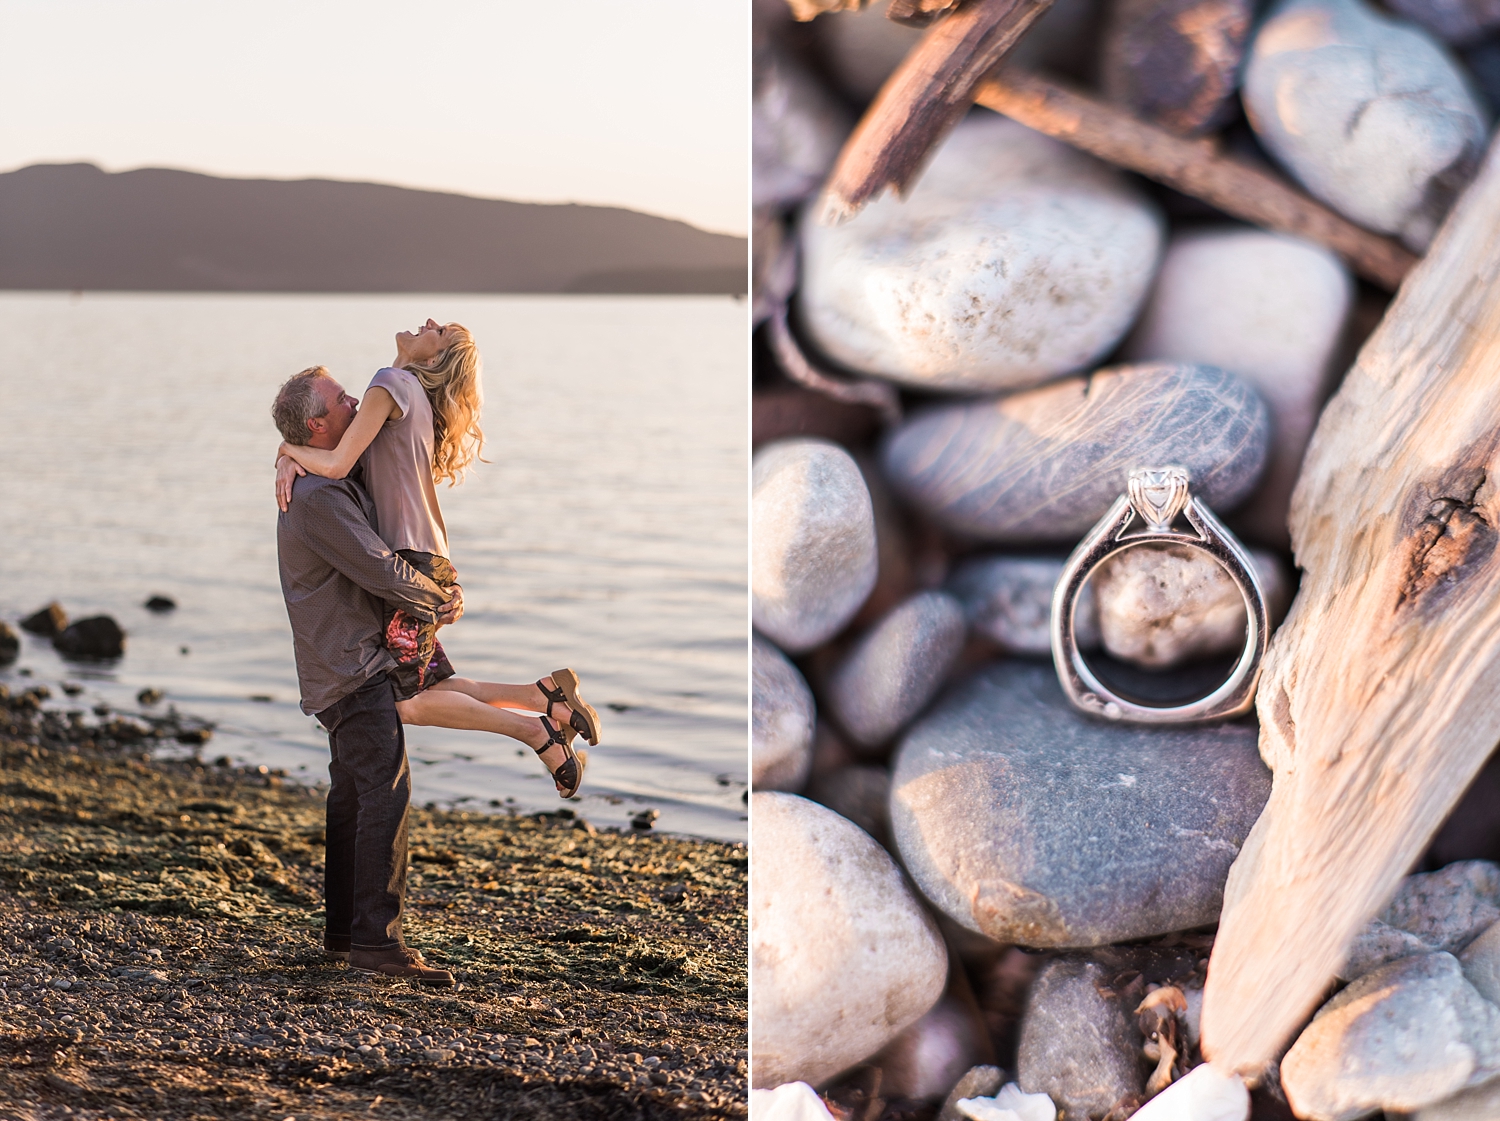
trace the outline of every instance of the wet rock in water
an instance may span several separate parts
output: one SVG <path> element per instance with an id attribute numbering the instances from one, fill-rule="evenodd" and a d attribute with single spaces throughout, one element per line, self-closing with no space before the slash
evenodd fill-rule
<path id="1" fill-rule="evenodd" d="M 1193 493 L 1218 513 L 1230 510 L 1251 493 L 1265 464 L 1270 438 L 1269 414 L 1258 393 L 1243 380 L 1217 368 L 1164 363 L 1119 366 L 1023 393 L 928 409 L 898 427 L 883 446 L 882 465 L 897 492 L 945 528 L 981 539 L 1023 545 L 1078 541 L 1124 492 L 1129 471 L 1144 464 L 1180 464 L 1190 471 Z"/>
<path id="2" fill-rule="evenodd" d="M 630 818 L 630 825 L 633 830 L 643 831 L 652 829 L 660 816 L 660 812 L 653 808 L 648 808 L 637 813 Z"/>
<path id="3" fill-rule="evenodd" d="M 999 1091 L 1004 1083 L 1005 1073 L 1002 1068 L 990 1065 L 976 1065 L 964 1074 L 949 1092 L 938 1114 L 937 1121 L 962 1121 L 964 1115 L 958 1111 L 957 1104 L 960 1100 L 983 1097 L 992 1097 Z"/>
<path id="4" fill-rule="evenodd" d="M 1279 1071 L 1288 1102 L 1297 1115 L 1331 1121 L 1349 1121 L 1373 1111 L 1410 1112 L 1435 1103 L 1500 1074 L 1500 1009 L 1483 998 L 1465 979 L 1458 961 L 1449 953 L 1433 953 L 1395 961 L 1356 980 L 1325 1004 L 1282 1059 Z"/>
<path id="5" fill-rule="evenodd" d="M 861 830 L 828 809 L 795 795 L 757 792 L 750 801 L 758 851 L 751 865 L 751 1019 L 757 1026 L 751 1049 L 754 1085 L 766 1087 L 797 1080 L 818 1084 L 878 1051 L 936 1004 L 947 985 L 948 955 L 932 919 L 923 909 L 889 855 Z"/>
<path id="6" fill-rule="evenodd" d="M 752 471 L 752 618 L 755 627 L 789 654 L 802 653 L 828 640 L 849 621 L 873 588 L 877 574 L 877 554 L 871 498 L 856 463 L 843 449 L 820 439 L 790 439 L 766 445 L 754 456 Z"/>
<path id="7" fill-rule="evenodd" d="M 1388 0 L 1388 6 L 1401 16 L 1423 27 L 1442 40 L 1460 46 L 1476 43 L 1500 26 L 1500 4 L 1492 0 Z"/>
<path id="8" fill-rule="evenodd" d="M 891 783 L 889 770 L 881 766 L 852 764 L 815 776 L 806 788 L 806 796 L 851 821 L 883 844 L 889 835 L 889 798 Z"/>
<path id="9" fill-rule="evenodd" d="M 891 804 L 892 834 L 905 866 L 928 899 L 956 922 L 1001 942 L 1044 948 L 1083 947 L 1142 938 L 1211 923 L 1217 919 L 1228 869 L 1269 795 L 1270 775 L 1257 756 L 1255 727 L 1240 722 L 1186 729 L 1115 724 L 1089 719 L 1067 703 L 1051 667 L 1010 661 L 986 667 L 955 690 L 907 733 L 894 760 Z"/>
<path id="10" fill-rule="evenodd" d="M 799 298 L 803 325 L 824 353 L 852 369 L 924 389 L 979 391 L 1027 386 L 1086 367 L 1113 348 L 1133 321 L 1154 274 L 1163 238 L 1162 219 L 1153 206 L 1110 167 L 999 116 L 970 116 L 952 132 L 905 200 L 888 193 L 839 225 L 802 222 L 803 273 Z"/>
<path id="11" fill-rule="evenodd" d="M 852 124 L 847 111 L 823 90 L 818 83 L 791 60 L 768 46 L 755 51 L 752 109 L 752 200 L 755 207 L 782 207 L 795 204 L 818 189 L 829 171 Z"/>
<path id="12" fill-rule="evenodd" d="M 20 648 L 20 638 L 6 622 L 0 621 L 0 666 L 8 665 L 18 657 Z"/>
<path id="13" fill-rule="evenodd" d="M 100 660 L 117 658 L 123 655 L 126 635 L 113 618 L 106 615 L 85 618 L 71 624 L 53 639 L 55 648 L 65 657 L 87 660 Z"/>
<path id="14" fill-rule="evenodd" d="M 1180 134 L 1192 135 L 1220 128 L 1233 116 L 1240 65 L 1248 41 L 1254 5 L 1250 0 L 1124 0 L 1111 8 L 1102 43 L 1102 74 L 1104 91 L 1113 100 L 1130 108 L 1135 114 Z"/>
<path id="15" fill-rule="evenodd" d="M 1132 1116 L 1139 1121 L 1247 1121 L 1251 1114 L 1251 1097 L 1244 1083 L 1237 1074 L 1222 1072 L 1212 1065 L 1204 1063 L 1190 1071 L 1158 1094 Z"/>
<path id="16" fill-rule="evenodd" d="M 1500 1116 L 1500 1079 L 1493 1079 L 1471 1089 L 1463 1091 L 1438 1103 L 1422 1108 L 1410 1117 L 1407 1121 L 1491 1121 Z"/>
<path id="17" fill-rule="evenodd" d="M 1434 872 L 1409 876 L 1402 882 L 1388 908 L 1368 924 L 1353 940 L 1338 976 L 1349 981 L 1402 957 L 1439 951 L 1458 953 L 1500 919 L 1500 867 L 1488 861 L 1458 861 Z"/>
<path id="18" fill-rule="evenodd" d="M 1254 494 L 1236 514 L 1235 524 L 1258 540 L 1280 548 L 1290 543 L 1286 523 L 1291 493 L 1308 442 L 1337 371 L 1333 367 L 1353 299 L 1353 282 L 1345 266 L 1327 249 L 1289 236 L 1235 226 L 1191 231 L 1175 236 L 1169 245 L 1151 295 L 1123 354 L 1133 361 L 1169 361 L 1204 364 L 1228 370 L 1248 381 L 1265 399 L 1271 414 L 1271 447 L 1266 472 Z"/>
<path id="19" fill-rule="evenodd" d="M 1475 172 L 1487 138 L 1484 116 L 1456 62 L 1424 31 L 1378 13 L 1360 0 L 1280 0 L 1261 25 L 1254 39 L 1244 77 L 1244 102 L 1251 124 L 1262 143 L 1310 192 L 1353 221 L 1375 231 L 1397 236 L 1416 252 L 1424 251 L 1454 198 Z"/>
<path id="20" fill-rule="evenodd" d="M 1112 656 L 1144 668 L 1169 668 L 1195 658 L 1240 650 L 1244 645 L 1247 620 L 1243 597 L 1225 570 L 1204 551 L 1184 546 L 1141 545 L 1119 553 L 1098 566 L 1089 582 L 1094 587 L 1102 645 Z M 1254 548 L 1249 551 L 1264 591 L 1272 624 L 1286 607 L 1290 588 L 1276 556 Z"/>
<path id="21" fill-rule="evenodd" d="M 138 703 L 143 706 L 153 706 L 159 703 L 165 696 L 164 692 L 160 689 L 148 687 L 139 691 L 136 698 Z"/>
<path id="22" fill-rule="evenodd" d="M 961 601 L 969 628 L 999 645 L 1005 652 L 1019 656 L 1050 657 L 1050 611 L 1053 592 L 1065 562 L 1063 558 L 994 555 L 971 558 L 961 563 L 947 580 L 946 589 Z M 1075 606 L 1075 636 L 1079 649 L 1096 649 L 1100 641 L 1094 586 L 1089 581 L 1080 592 Z"/>
<path id="23" fill-rule="evenodd" d="M 1493 1003 L 1500 1005 L 1500 922 L 1496 922 L 1475 938 L 1458 957 L 1466 978 L 1483 997 Z"/>
<path id="24" fill-rule="evenodd" d="M 1021 1029 L 1017 1060 L 1017 1083 L 1026 1093 L 1046 1093 L 1067 1117 L 1104 1116 L 1121 1098 L 1142 1093 L 1145 1081 L 1140 1058 L 1141 1037 L 1120 997 L 1106 995 L 1113 974 L 1095 962 L 1066 958 L 1051 962 L 1038 976 L 1031 991 Z"/>
<path id="25" fill-rule="evenodd" d="M 169 597 L 158 595 L 153 595 L 143 605 L 149 610 L 156 613 L 165 613 L 176 609 L 177 605 L 175 601 Z"/>
<path id="26" fill-rule="evenodd" d="M 752 749 L 751 776 L 752 788 L 759 790 L 799 791 L 806 780 L 811 763 L 815 716 L 814 700 L 800 672 L 774 645 L 757 635 L 752 643 Z"/>
<path id="27" fill-rule="evenodd" d="M 68 627 L 68 617 L 60 604 L 54 601 L 20 622 L 21 630 L 47 638 L 54 638 Z"/>
<path id="28" fill-rule="evenodd" d="M 871 748 L 889 740 L 917 715 L 940 689 L 962 649 L 966 630 L 963 612 L 957 600 L 942 592 L 926 591 L 907 599 L 861 638 L 829 678 L 826 695 L 833 714 L 854 743 Z"/>
<path id="29" fill-rule="evenodd" d="M 951 996 L 946 996 L 870 1060 L 882 1069 L 881 1092 L 883 1096 L 932 1101 L 943 1099 L 986 1049 L 984 1038 L 984 1024 L 974 1007 Z"/>

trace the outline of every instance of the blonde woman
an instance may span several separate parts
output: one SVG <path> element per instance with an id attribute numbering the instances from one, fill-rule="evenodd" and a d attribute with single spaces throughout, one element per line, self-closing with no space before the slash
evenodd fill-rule
<path id="1" fill-rule="evenodd" d="M 340 480 L 360 465 L 366 490 L 375 504 L 380 538 L 412 567 L 446 589 L 457 587 L 457 575 L 449 560 L 447 536 L 435 488 L 441 480 L 455 486 L 478 457 L 484 438 L 478 422 L 480 357 L 469 330 L 456 323 L 440 325 L 430 318 L 419 330 L 396 335 L 396 360 L 373 377 L 359 410 L 335 449 L 324 450 L 282 442 L 275 490 L 282 511 L 289 506 L 293 478 L 305 472 Z M 601 730 L 597 712 L 580 697 L 578 677 L 571 669 L 558 670 L 529 686 L 481 682 L 457 676 L 436 638 L 436 624 L 422 624 L 392 604 L 385 605 L 385 642 L 397 665 L 390 673 L 402 723 L 496 732 L 525 743 L 541 757 L 563 798 L 574 796 L 581 784 L 587 755 L 570 746 L 576 733 L 597 746 Z M 510 708 L 545 714 L 537 718 L 520 717 Z"/>

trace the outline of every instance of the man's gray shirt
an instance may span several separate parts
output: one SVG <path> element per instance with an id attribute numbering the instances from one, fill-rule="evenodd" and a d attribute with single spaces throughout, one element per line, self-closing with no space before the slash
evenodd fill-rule
<path id="1" fill-rule="evenodd" d="M 438 608 L 449 600 L 448 593 L 392 552 L 377 534 L 374 504 L 354 477 L 336 481 L 311 474 L 294 479 L 292 503 L 278 516 L 277 537 L 280 578 L 291 624 L 303 712 L 313 714 L 323 711 L 396 663 L 384 645 L 382 600 L 396 604 L 422 622 L 435 622 Z"/>

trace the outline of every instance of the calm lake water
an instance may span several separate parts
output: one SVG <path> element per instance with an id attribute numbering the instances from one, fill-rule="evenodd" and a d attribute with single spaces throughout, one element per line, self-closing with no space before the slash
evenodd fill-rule
<path id="1" fill-rule="evenodd" d="M 0 372 L 0 617 L 12 623 L 54 598 L 74 617 L 112 613 L 129 634 L 126 657 L 110 667 L 64 664 L 48 644 L 25 634 L 21 659 L 0 672 L 0 682 L 51 684 L 60 708 L 105 702 L 130 713 L 143 686 L 160 687 L 180 710 L 218 722 L 205 754 L 282 768 L 307 781 L 326 779 L 327 737 L 299 708 L 291 640 L 276 568 L 270 403 L 279 384 L 298 369 L 322 363 L 356 396 L 393 354 L 392 336 L 430 317 L 469 325 L 485 357 L 487 458 L 461 487 L 439 489 L 467 614 L 441 638 L 460 675 L 524 683 L 565 664 L 575 668 L 606 726 L 575 811 L 600 824 L 620 824 L 647 806 L 660 810 L 658 829 L 725 839 L 744 839 L 747 766 L 747 305 L 724 297 L 540 297 L 0 294 L 0 330 L 10 345 Z M 408 728 L 416 801 L 491 810 L 491 802 L 529 812 L 561 804 L 535 755 L 509 740 L 479 732 Z M 141 606 L 152 593 L 175 598 L 178 610 L 155 616 Z M 56 685 L 66 679 L 86 686 L 81 698 L 64 698 Z"/>

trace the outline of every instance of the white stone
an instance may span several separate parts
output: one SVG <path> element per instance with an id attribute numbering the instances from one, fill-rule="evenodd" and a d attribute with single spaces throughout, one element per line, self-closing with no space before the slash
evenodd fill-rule
<path id="1" fill-rule="evenodd" d="M 752 203 L 756 208 L 793 206 L 818 189 L 830 171 L 852 123 L 847 112 L 802 69 L 779 53 L 767 48 L 755 51 L 751 128 L 752 136 Z"/>
<path id="2" fill-rule="evenodd" d="M 790 654 L 803 653 L 832 637 L 849 621 L 872 590 L 877 576 L 877 552 L 873 512 L 869 492 L 856 463 L 841 447 L 823 440 L 797 438 L 767 444 L 755 454 L 752 467 L 752 616 L 754 627 Z"/>
<path id="3" fill-rule="evenodd" d="M 1122 353 L 1134 361 L 1169 360 L 1216 366 L 1241 376 L 1261 392 L 1272 415 L 1272 444 L 1265 473 L 1253 497 L 1235 513 L 1236 524 L 1265 543 L 1284 548 L 1289 539 L 1286 522 L 1291 492 L 1308 442 L 1337 371 L 1332 369 L 1353 297 L 1353 282 L 1341 261 L 1324 247 L 1285 235 L 1238 227 L 1193 230 L 1176 235 L 1168 246 L 1146 307 Z"/>
<path id="4" fill-rule="evenodd" d="M 961 1114 L 975 1121 L 1055 1121 L 1057 1114 L 1056 1106 L 1047 1094 L 1025 1094 L 1015 1082 L 1006 1084 L 994 1097 L 965 1098 L 958 1101 L 957 1108 Z"/>
<path id="5" fill-rule="evenodd" d="M 1115 657 L 1146 668 L 1165 668 L 1181 664 L 1191 659 L 1238 650 L 1245 642 L 1246 612 L 1243 597 L 1225 570 L 1203 551 L 1185 546 L 1151 546 L 1133 547 L 1101 563 L 1090 578 L 1095 594 L 1099 630 L 1104 648 Z M 1255 548 L 1251 553 L 1273 620 L 1288 599 L 1287 581 L 1275 556 Z"/>
<path id="6" fill-rule="evenodd" d="M 858 827 L 818 804 L 787 793 L 756 793 L 751 798 L 753 860 L 750 871 L 750 953 L 753 1086 L 767 1087 L 798 1080 L 818 1085 L 877 1052 L 937 1003 L 947 985 L 948 955 L 935 925 L 888 854 Z"/>
<path id="7" fill-rule="evenodd" d="M 752 739 L 751 778 L 753 790 L 800 791 L 806 780 L 811 764 L 816 712 L 812 694 L 800 672 L 774 645 L 757 635 L 752 642 Z"/>
<path id="8" fill-rule="evenodd" d="M 1249 119 L 1263 145 L 1313 194 L 1361 226 L 1399 237 L 1416 251 L 1425 249 L 1455 194 L 1473 173 L 1485 144 L 1486 122 L 1468 83 L 1452 57 L 1424 30 L 1382 15 L 1359 0 L 1283 0 L 1270 11 L 1252 45 L 1244 77 L 1243 98 Z"/>
<path id="9" fill-rule="evenodd" d="M 1297 1116 L 1315 1121 L 1351 1121 L 1373 1111 L 1411 1112 L 1442 1100 L 1500 1073 L 1500 1009 L 1483 998 L 1465 979 L 1457 960 L 1449 953 L 1435 953 L 1397 960 L 1351 983 L 1323 1006 L 1282 1059 L 1279 1070 L 1288 1102 Z"/>
<path id="10" fill-rule="evenodd" d="M 965 642 L 966 626 L 962 608 L 954 597 L 940 591 L 919 592 L 893 609 L 857 642 L 830 676 L 825 696 L 839 723 L 856 744 L 869 747 L 886 742 L 915 717 L 940 689 Z"/>
<path id="11" fill-rule="evenodd" d="M 984 1028 L 972 1008 L 951 997 L 945 997 L 883 1049 L 873 1061 L 882 1069 L 881 1091 L 884 1096 L 933 1101 L 941 1100 L 974 1064 L 980 1049 L 979 1034 Z"/>
<path id="12" fill-rule="evenodd" d="M 970 115 L 949 135 L 905 200 L 888 193 L 842 224 L 823 225 L 808 213 L 801 223 L 803 267 L 800 301 L 803 326 L 827 356 L 853 369 L 918 387 L 977 392 L 1035 384 L 1087 367 L 1111 350 L 1133 322 L 1155 272 L 1163 237 L 1163 222 L 1155 207 L 1109 166 L 997 115 Z"/>
<path id="13" fill-rule="evenodd" d="M 1500 1116 L 1500 1079 L 1493 1079 L 1483 1084 L 1420 1110 L 1411 1116 L 1407 1121 L 1493 1121 Z"/>
<path id="14" fill-rule="evenodd" d="M 815 1090 L 805 1082 L 793 1082 L 780 1085 L 773 1089 L 752 1089 L 750 1093 L 749 1112 L 751 1121 L 833 1121 L 833 1116 Z"/>
<path id="15" fill-rule="evenodd" d="M 1222 1071 L 1204 1062 L 1155 1096 L 1133 1115 L 1134 1121 L 1248 1121 L 1251 1105 L 1248 1091 L 1239 1075 Z"/>

